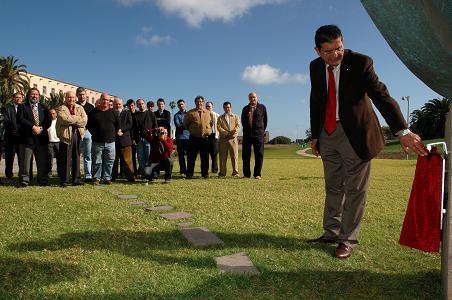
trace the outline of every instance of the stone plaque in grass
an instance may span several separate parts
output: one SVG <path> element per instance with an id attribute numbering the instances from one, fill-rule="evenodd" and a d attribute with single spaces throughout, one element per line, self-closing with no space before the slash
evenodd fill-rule
<path id="1" fill-rule="evenodd" d="M 174 220 L 188 218 L 192 217 L 192 214 L 185 212 L 176 212 L 172 213 L 160 214 L 160 216 L 166 219 L 170 220 Z"/>
<path id="2" fill-rule="evenodd" d="M 204 247 L 222 245 L 225 243 L 205 227 L 195 227 L 193 228 L 180 228 L 180 230 L 183 235 L 188 241 L 192 245 L 196 247 Z"/>
<path id="3" fill-rule="evenodd" d="M 181 228 L 186 228 L 192 225 L 194 223 L 190 222 L 180 222 L 182 223 L 177 223 L 177 227 L 178 226 Z"/>
<path id="4" fill-rule="evenodd" d="M 136 195 L 117 195 L 119 199 L 125 200 L 132 199 L 136 199 L 139 197 Z"/>
<path id="5" fill-rule="evenodd" d="M 169 211 L 174 209 L 174 207 L 167 205 L 159 205 L 161 206 L 157 206 L 143 209 L 146 211 Z"/>
<path id="6" fill-rule="evenodd" d="M 111 192 L 111 193 L 115 195 L 118 195 L 122 193 L 118 190 L 114 189 L 113 189 L 109 191 Z"/>
<path id="7" fill-rule="evenodd" d="M 136 202 L 132 202 L 129 204 L 134 205 L 142 205 L 146 204 L 142 201 L 134 201 Z"/>
<path id="8" fill-rule="evenodd" d="M 258 275 L 259 273 L 258 269 L 254 265 L 246 253 L 241 252 L 231 255 L 219 257 L 214 258 L 215 261 L 220 272 L 224 273 L 243 274 L 247 274 Z"/>

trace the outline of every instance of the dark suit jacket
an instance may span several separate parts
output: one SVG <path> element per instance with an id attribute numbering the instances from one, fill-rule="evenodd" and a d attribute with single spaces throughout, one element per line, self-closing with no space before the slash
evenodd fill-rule
<path id="1" fill-rule="evenodd" d="M 408 127 L 400 110 L 398 103 L 390 96 L 386 87 L 378 78 L 373 67 L 373 60 L 369 57 L 346 49 L 340 66 L 339 97 L 339 118 L 344 131 L 357 155 L 364 160 L 370 160 L 380 152 L 384 145 L 384 139 L 380 125 L 372 106 L 372 102 L 381 114 L 394 134 L 400 130 Z M 312 139 L 318 139 L 324 126 L 327 95 L 326 72 L 326 65 L 320 57 L 310 63 L 311 88 L 310 103 L 310 115 Z"/>
<path id="2" fill-rule="evenodd" d="M 248 115 L 250 110 L 250 104 L 247 105 L 242 109 L 241 120 L 243 131 L 243 138 L 259 137 L 263 137 L 267 126 L 267 114 L 266 107 L 258 102 L 254 111 L 253 116 L 252 126 L 250 129 L 249 123 L 249 119 Z"/>
<path id="3" fill-rule="evenodd" d="M 120 118 L 120 127 L 123 134 L 121 137 L 117 136 L 116 139 L 119 144 L 124 147 L 132 145 L 131 131 L 133 126 L 132 115 L 129 110 L 122 110 L 122 111 L 119 116 Z"/>
<path id="4" fill-rule="evenodd" d="M 32 145 L 35 144 L 48 144 L 49 142 L 48 132 L 47 130 L 51 124 L 51 117 L 49 112 L 47 108 L 40 104 L 38 104 L 39 122 L 39 126 L 43 127 L 43 131 L 38 135 L 34 135 L 32 131 L 32 127 L 34 126 L 34 119 L 32 109 L 30 103 L 26 103 L 18 106 L 17 116 L 17 120 L 19 127 L 19 135 L 20 133 L 19 142 L 22 144 Z"/>
<path id="5" fill-rule="evenodd" d="M 171 134 L 171 114 L 169 111 L 165 110 L 163 110 L 162 114 L 157 110 L 154 112 L 158 127 L 163 127 L 167 129 L 168 135 L 169 137 Z"/>
<path id="6" fill-rule="evenodd" d="M 5 107 L 4 111 L 5 123 L 5 141 L 8 143 L 18 143 L 19 135 L 17 120 L 16 116 L 17 116 L 14 104 L 10 104 Z"/>

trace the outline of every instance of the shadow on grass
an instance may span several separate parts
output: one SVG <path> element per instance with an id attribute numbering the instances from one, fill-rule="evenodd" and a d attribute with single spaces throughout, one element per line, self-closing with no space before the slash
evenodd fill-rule
<path id="1" fill-rule="evenodd" d="M 41 261 L 32 259 L 22 259 L 7 257 L 0 257 L 0 298 L 5 299 L 16 299 L 20 298 L 24 299 L 35 296 L 36 291 L 42 287 L 65 281 L 72 281 L 77 278 L 85 275 L 80 268 L 72 264 Z M 27 294 L 33 292 L 33 296 Z"/>
<path id="2" fill-rule="evenodd" d="M 266 298 L 270 299 L 317 298 L 387 298 L 407 299 L 420 298 L 440 298 L 440 274 L 437 270 L 406 274 L 373 273 L 368 271 L 326 271 L 312 270 L 310 266 L 302 266 L 291 272 L 277 272 L 258 265 L 261 276 L 240 276 L 221 274 L 201 283 L 194 288 L 181 292 L 173 289 L 164 294 L 157 294 L 144 284 L 139 291 L 135 288 L 113 293 L 80 295 L 80 298 L 132 299 L 136 298 L 197 299 Z M 153 261 L 163 265 L 179 264 L 195 269 L 203 268 L 214 269 L 215 265 L 211 252 L 198 253 L 198 257 L 190 256 L 180 256 L 180 251 L 159 252 L 158 250 L 183 250 L 192 248 L 177 230 L 162 232 L 140 232 L 121 230 L 105 230 L 68 233 L 54 239 L 11 244 L 7 249 L 18 252 L 37 251 L 57 251 L 72 248 L 80 248 L 86 250 L 113 251 L 130 257 Z M 37 261 L 24 261 L 17 259 L 0 259 L 0 284 L 9 295 L 16 296 L 20 295 L 20 287 L 24 285 L 27 293 L 36 293 L 38 287 L 65 280 L 71 280 L 83 274 L 75 266 L 55 263 L 44 263 Z M 312 246 L 297 238 L 248 233 L 221 233 L 217 235 L 226 243 L 222 250 L 230 248 L 255 249 L 281 249 L 299 251 L 316 249 L 332 254 L 335 246 Z M 70 295 L 57 295 L 57 297 L 66 298 Z"/>
<path id="3" fill-rule="evenodd" d="M 422 272 L 405 275 L 372 273 L 367 271 L 323 271 L 302 269 L 294 272 L 276 272 L 268 270 L 261 270 L 261 276 L 245 276 L 221 274 L 201 283 L 189 290 L 178 292 L 172 289 L 162 294 L 158 294 L 143 286 L 143 290 L 131 289 L 115 293 L 85 294 L 79 298 L 100 299 L 227 299 L 355 299 L 440 299 L 440 276 L 435 272 Z M 62 298 L 67 298 L 67 295 L 58 295 Z"/>
<path id="4" fill-rule="evenodd" d="M 91 231 L 67 233 L 53 240 L 41 240 L 12 244 L 8 246 L 9 250 L 18 252 L 35 251 L 57 251 L 72 248 L 81 248 L 85 250 L 104 250 L 113 251 L 126 256 L 149 259 L 153 259 L 148 250 L 166 250 L 193 249 L 178 230 L 162 232 L 150 232 L 119 230 L 106 230 L 104 231 Z M 217 236 L 225 242 L 225 246 L 220 246 L 221 249 L 234 248 L 273 249 L 296 250 L 309 250 L 314 248 L 331 254 L 334 248 L 321 246 L 312 246 L 307 244 L 302 240 L 297 238 L 274 236 L 265 234 L 247 233 L 230 233 L 216 232 Z M 167 259 L 163 259 L 162 264 Z M 207 264 L 210 268 L 211 263 Z M 197 262 L 195 265 L 200 266 Z"/>

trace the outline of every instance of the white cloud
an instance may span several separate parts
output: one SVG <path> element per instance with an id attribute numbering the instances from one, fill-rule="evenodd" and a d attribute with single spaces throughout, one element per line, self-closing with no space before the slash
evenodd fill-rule
<path id="1" fill-rule="evenodd" d="M 155 2 L 159 8 L 169 14 L 174 14 L 184 19 L 191 27 L 200 27 L 203 21 L 207 20 L 214 21 L 220 20 L 224 22 L 231 22 L 234 18 L 239 17 L 246 13 L 252 8 L 256 6 L 270 4 L 278 4 L 287 0 L 155 0 Z M 120 0 L 123 1 L 140 1 L 138 0 Z"/>
<path id="2" fill-rule="evenodd" d="M 165 36 L 161 36 L 157 34 L 150 35 L 153 30 L 154 29 L 150 26 L 143 26 L 141 29 L 141 33 L 135 36 L 135 42 L 139 45 L 150 46 L 167 45 L 171 44 L 174 40 L 171 36 L 167 35 Z"/>
<path id="3" fill-rule="evenodd" d="M 124 6 L 131 6 L 141 2 L 145 2 L 145 0 L 116 0 L 116 2 Z"/>
<path id="4" fill-rule="evenodd" d="M 267 64 L 261 65 L 247 66 L 242 73 L 242 80 L 253 84 L 260 85 L 279 84 L 298 83 L 302 83 L 307 82 L 308 76 L 304 74 L 291 74 L 287 72 L 283 72 L 279 69 L 273 67 Z"/>
<path id="5" fill-rule="evenodd" d="M 165 36 L 155 35 L 149 36 L 142 34 L 135 36 L 135 42 L 140 45 L 149 46 L 156 46 L 164 44 L 165 45 L 171 44 L 173 41 L 173 37 L 172 39 L 169 35 Z"/>

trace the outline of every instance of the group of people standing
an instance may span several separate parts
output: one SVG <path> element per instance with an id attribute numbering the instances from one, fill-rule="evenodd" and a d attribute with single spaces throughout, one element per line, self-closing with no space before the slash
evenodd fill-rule
<path id="1" fill-rule="evenodd" d="M 69 91 L 64 94 L 64 104 L 55 108 L 49 108 L 39 103 L 40 95 L 38 88 L 31 88 L 27 93 L 25 101 L 22 92 L 15 93 L 13 103 L 7 105 L 3 112 L 5 120 L 5 174 L 8 179 L 13 178 L 13 163 L 16 154 L 18 158 L 19 172 L 18 187 L 27 187 L 33 178 L 32 161 L 35 156 L 37 175 L 37 183 L 41 186 L 47 186 L 52 172 L 53 160 L 57 159 L 57 174 L 60 179 L 60 187 L 66 187 L 70 184 L 75 186 L 90 182 L 95 185 L 110 184 L 122 173 L 129 182 L 134 182 L 137 176 L 150 180 L 158 178 L 160 171 L 164 171 L 165 182 L 171 181 L 173 165 L 173 137 L 176 142 L 181 177 L 193 178 L 196 159 L 200 156 L 202 178 L 209 178 L 209 161 L 211 161 L 211 171 L 221 177 L 227 176 L 227 158 L 229 153 L 232 167 L 232 176 L 239 177 L 238 160 L 238 135 L 243 123 L 243 177 L 251 177 L 250 165 L 251 147 L 254 146 L 255 160 L 254 177 L 260 180 L 263 160 L 264 133 L 267 126 L 267 115 L 265 106 L 259 103 L 257 93 L 249 93 L 249 104 L 243 108 L 241 118 L 232 112 L 232 104 L 227 101 L 223 103 L 224 114 L 220 115 L 213 111 L 213 101 L 207 101 L 201 96 L 195 97 L 195 107 L 187 112 L 185 100 L 180 99 L 177 103 L 179 110 L 174 116 L 175 136 L 171 137 L 171 113 L 165 109 L 165 101 L 161 98 L 157 100 L 157 110 L 153 110 L 154 104 L 151 100 L 146 104 L 143 99 L 128 99 L 125 109 L 122 99 L 103 93 L 94 105 L 87 102 L 85 88 L 79 87 L 75 92 Z M 83 177 L 81 173 L 81 158 L 83 158 Z M 218 167 L 218 153 L 220 162 Z"/>

